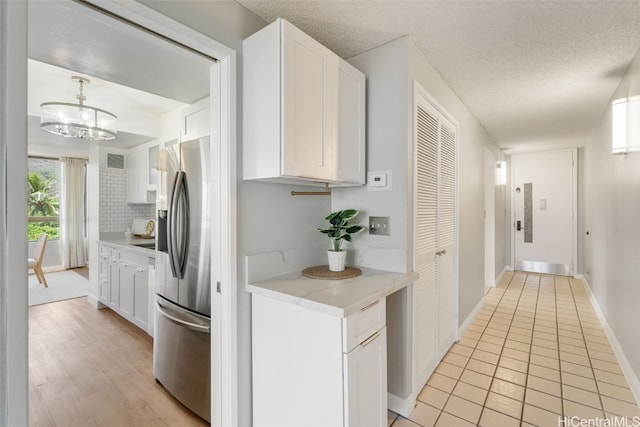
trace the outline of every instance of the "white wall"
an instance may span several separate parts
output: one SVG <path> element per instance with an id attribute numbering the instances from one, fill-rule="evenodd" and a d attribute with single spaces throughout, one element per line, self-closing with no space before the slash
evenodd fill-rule
<path id="1" fill-rule="evenodd" d="M 584 200 L 583 209 L 579 216 L 583 219 L 579 232 L 583 237 L 583 272 L 597 301 L 632 367 L 637 382 L 640 375 L 640 336 L 636 328 L 640 321 L 640 287 L 638 283 L 638 266 L 640 262 L 640 230 L 638 213 L 640 209 L 640 153 L 615 156 L 611 154 L 611 109 L 609 104 L 597 126 L 594 138 L 584 148 L 583 184 L 580 196 Z M 636 56 L 612 99 L 640 94 L 640 54 Z"/>

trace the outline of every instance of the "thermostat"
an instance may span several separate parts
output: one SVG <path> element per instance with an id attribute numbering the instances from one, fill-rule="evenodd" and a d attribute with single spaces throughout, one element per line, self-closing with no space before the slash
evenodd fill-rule
<path id="1" fill-rule="evenodd" d="M 385 191 L 391 189 L 391 170 L 387 171 L 372 171 L 368 172 L 367 177 L 367 189 L 371 191 Z"/>

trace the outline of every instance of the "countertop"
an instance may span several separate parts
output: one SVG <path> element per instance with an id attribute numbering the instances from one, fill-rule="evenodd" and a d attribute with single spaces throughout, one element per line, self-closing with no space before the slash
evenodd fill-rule
<path id="1" fill-rule="evenodd" d="M 157 253 L 154 249 L 146 248 L 134 245 L 132 242 L 138 242 L 136 241 L 145 242 L 153 242 L 153 239 L 135 239 L 131 240 L 121 239 L 102 239 L 97 242 L 101 244 L 116 246 L 127 250 L 134 251 L 140 254 L 151 257 L 156 257 Z"/>
<path id="2" fill-rule="evenodd" d="M 266 280 L 248 284 L 246 288 L 248 292 L 297 305 L 338 317 L 346 317 L 359 311 L 364 306 L 405 287 L 417 280 L 418 276 L 417 272 L 399 273 L 376 270 L 358 267 L 362 270 L 362 275 L 356 278 L 340 280 L 322 280 L 307 278 L 300 272 L 290 274 Z"/>

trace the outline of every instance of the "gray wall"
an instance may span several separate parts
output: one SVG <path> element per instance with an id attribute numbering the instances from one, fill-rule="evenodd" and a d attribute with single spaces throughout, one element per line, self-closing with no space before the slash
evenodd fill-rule
<path id="1" fill-rule="evenodd" d="M 500 151 L 480 124 L 456 95 L 442 79 L 414 44 L 409 42 L 409 81 L 417 80 L 445 110 L 458 121 L 458 184 L 459 210 L 458 214 L 459 230 L 459 320 L 460 324 L 466 320 L 483 296 L 484 286 L 484 176 L 483 171 L 485 146 L 492 151 L 497 159 L 502 159 Z M 504 240 L 504 229 L 496 224 L 496 253 Z M 501 198 L 496 195 L 496 213 L 505 209 L 497 203 Z M 496 264 L 496 274 L 500 273 L 505 265 Z"/>
<path id="2" fill-rule="evenodd" d="M 484 280 L 483 271 L 483 147 L 487 146 L 501 159 L 500 153 L 483 129 L 410 41 L 403 39 L 380 48 L 381 55 L 366 53 L 349 61 L 368 74 L 368 85 L 377 89 L 368 93 L 368 170 L 393 170 L 393 192 L 368 192 L 364 189 L 336 189 L 331 199 L 324 197 L 290 197 L 289 192 L 294 186 L 239 181 L 238 186 L 238 262 L 239 380 L 238 401 L 241 426 L 251 425 L 250 364 L 250 304 L 248 294 L 244 291 L 245 275 L 244 255 L 309 246 L 326 243 L 315 228 L 322 224 L 324 213 L 343 207 L 354 207 L 363 211 L 363 218 L 371 214 L 392 217 L 392 236 L 386 238 L 364 235 L 357 236 L 351 252 L 366 249 L 369 255 L 361 258 L 364 266 L 382 260 L 384 268 L 400 271 L 410 268 L 412 260 L 410 241 L 412 209 L 409 204 L 410 145 L 412 80 L 416 79 L 459 121 L 460 155 L 460 169 L 465 171 L 460 180 L 460 322 L 464 321 L 482 297 Z M 263 21 L 234 2 L 223 1 L 213 2 L 187 1 L 176 2 L 141 0 L 144 4 L 238 51 L 238 177 L 242 177 L 242 67 L 241 40 L 266 25 Z M 496 250 L 498 254 L 505 241 L 504 229 L 496 223 Z M 401 311 L 407 309 L 400 299 L 395 307 Z M 496 195 L 496 213 L 503 209 Z M 505 265 L 497 265 L 496 271 L 500 272 Z M 379 114 L 385 120 L 375 120 Z"/>
<path id="3" fill-rule="evenodd" d="M 579 197 L 583 200 L 579 233 L 583 236 L 583 273 L 589 284 L 597 301 L 632 367 L 637 378 L 640 374 L 640 336 L 636 328 L 640 321 L 640 287 L 638 283 L 638 266 L 640 262 L 640 227 L 637 222 L 640 209 L 640 152 L 615 156 L 611 154 L 611 105 L 605 110 L 593 136 L 584 149 L 582 176 L 584 180 Z M 611 100 L 627 96 L 640 95 L 640 55 L 637 55 Z"/>
<path id="4" fill-rule="evenodd" d="M 459 138 L 459 170 L 465 172 L 459 174 L 459 320 L 461 324 L 482 299 L 484 285 L 484 147 L 490 149 L 497 159 L 503 159 L 502 154 L 477 121 L 431 66 L 427 60 L 409 38 L 405 37 L 351 58 L 349 62 L 367 74 L 367 170 L 393 170 L 393 187 L 391 191 L 369 191 L 365 188 L 336 189 L 332 198 L 332 210 L 348 208 L 360 208 L 362 220 L 366 223 L 368 215 L 391 216 L 391 236 L 357 235 L 351 248 L 361 265 L 407 272 L 413 268 L 412 238 L 413 196 L 412 178 L 413 172 L 413 117 L 413 81 L 417 80 L 458 122 Z M 387 312 L 389 344 L 389 392 L 405 399 L 411 390 L 410 353 L 399 349 L 410 349 L 411 325 L 411 309 L 408 291 L 403 291 L 389 298 Z M 501 272 L 506 265 L 505 206 L 505 192 L 496 188 L 496 273 Z"/>

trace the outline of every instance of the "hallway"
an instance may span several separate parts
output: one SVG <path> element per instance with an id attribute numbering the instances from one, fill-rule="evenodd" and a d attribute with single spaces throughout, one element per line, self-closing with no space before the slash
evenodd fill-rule
<path id="1" fill-rule="evenodd" d="M 389 424 L 394 427 L 467 426 L 479 425 L 488 427 L 582 425 L 609 425 L 597 424 L 570 424 L 578 421 L 627 416 L 627 423 L 610 425 L 633 425 L 634 417 L 640 417 L 640 410 L 623 375 L 582 282 L 574 278 L 508 271 L 496 288 L 490 288 L 485 298 L 485 305 L 459 342 L 454 344 L 419 395 L 416 407 L 408 419 L 389 413 Z"/>

